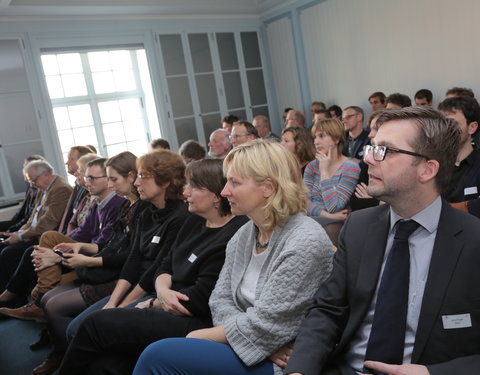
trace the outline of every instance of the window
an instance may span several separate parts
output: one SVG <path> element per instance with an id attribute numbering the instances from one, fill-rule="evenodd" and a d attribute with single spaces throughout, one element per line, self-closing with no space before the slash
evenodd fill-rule
<path id="1" fill-rule="evenodd" d="M 70 52 L 43 53 L 41 57 L 47 86 L 52 105 L 59 142 L 64 158 L 71 147 L 75 145 L 94 145 L 102 156 L 109 157 L 127 150 L 139 156 L 148 151 L 148 143 L 151 137 L 159 137 L 159 126 L 154 102 L 145 50 L 138 48 L 118 49 Z"/>

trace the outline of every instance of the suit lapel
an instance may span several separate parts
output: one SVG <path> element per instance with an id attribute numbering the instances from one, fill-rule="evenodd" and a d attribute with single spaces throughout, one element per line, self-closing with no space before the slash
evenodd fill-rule
<path id="1" fill-rule="evenodd" d="M 442 204 L 442 209 L 436 236 L 421 308 L 412 358 L 412 363 L 417 363 L 423 351 L 438 316 L 447 289 L 463 247 L 463 240 L 461 234 L 462 228 L 459 222 L 454 220 L 455 215 L 453 210 L 445 200 Z"/>

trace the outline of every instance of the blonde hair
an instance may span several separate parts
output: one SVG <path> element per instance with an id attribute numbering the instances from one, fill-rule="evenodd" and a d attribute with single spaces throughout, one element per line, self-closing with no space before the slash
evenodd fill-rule
<path id="1" fill-rule="evenodd" d="M 338 141 L 337 148 L 337 154 L 341 156 L 346 141 L 346 137 L 344 127 L 342 123 L 337 119 L 326 119 L 322 120 L 317 120 L 312 127 L 311 132 L 313 137 L 315 138 L 315 134 L 320 131 L 325 132 L 329 136 L 335 141 Z"/>
<path id="2" fill-rule="evenodd" d="M 237 174 L 244 178 L 251 178 L 258 183 L 263 183 L 267 178 L 272 180 L 275 192 L 267 199 L 263 208 L 265 216 L 265 225 L 267 230 L 272 230 L 276 226 L 283 226 L 291 215 L 298 213 L 306 213 L 307 201 L 307 191 L 303 181 L 297 159 L 293 153 L 287 152 L 283 146 L 278 143 L 261 140 L 254 140 L 238 146 L 229 152 L 224 161 L 223 166 L 225 175 L 229 167 Z"/>

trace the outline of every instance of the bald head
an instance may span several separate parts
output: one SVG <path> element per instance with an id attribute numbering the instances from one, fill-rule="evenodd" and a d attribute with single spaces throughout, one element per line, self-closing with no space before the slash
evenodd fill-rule
<path id="1" fill-rule="evenodd" d="M 256 129 L 258 133 L 260 138 L 265 138 L 271 133 L 271 129 L 270 124 L 268 117 L 261 115 L 255 116 L 252 122 L 253 125 Z"/>

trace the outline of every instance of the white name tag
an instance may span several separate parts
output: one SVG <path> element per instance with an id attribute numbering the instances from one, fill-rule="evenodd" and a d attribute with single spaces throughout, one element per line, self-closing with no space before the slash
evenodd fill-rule
<path id="1" fill-rule="evenodd" d="M 193 263 L 197 258 L 197 257 L 196 255 L 192 253 L 188 259 L 189 262 Z"/>
<path id="2" fill-rule="evenodd" d="M 466 195 L 477 194 L 478 192 L 477 186 L 472 186 L 474 187 L 469 187 L 464 189 L 464 195 Z"/>
<path id="3" fill-rule="evenodd" d="M 443 325 L 444 329 L 452 329 L 465 328 L 472 327 L 471 319 L 471 315 L 469 313 L 465 314 L 447 315 L 442 316 Z"/>
<path id="4" fill-rule="evenodd" d="M 160 237 L 158 236 L 153 236 L 152 241 L 150 242 L 157 244 L 160 242 Z"/>
<path id="5" fill-rule="evenodd" d="M 72 214 L 76 214 L 77 210 L 77 208 L 74 208 L 72 212 L 74 213 Z"/>

